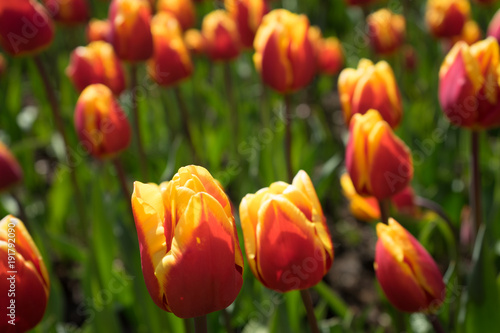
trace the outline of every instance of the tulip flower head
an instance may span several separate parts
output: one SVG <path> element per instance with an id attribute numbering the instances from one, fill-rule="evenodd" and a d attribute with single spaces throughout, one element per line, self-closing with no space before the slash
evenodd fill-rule
<path id="1" fill-rule="evenodd" d="M 150 25 L 151 15 L 150 4 L 145 0 L 113 0 L 110 6 L 109 13 L 109 19 L 111 26 L 110 40 L 118 57 L 124 61 L 135 62 L 144 61 L 151 57 L 153 53 L 153 43 Z"/>
<path id="2" fill-rule="evenodd" d="M 335 75 L 340 71 L 344 63 L 343 49 L 338 39 L 334 37 L 323 38 L 321 31 L 318 26 L 311 26 L 309 30 L 309 38 L 315 51 L 317 66 L 318 71 L 322 74 L 329 75 Z"/>
<path id="3" fill-rule="evenodd" d="M 431 33 L 437 38 L 447 38 L 459 35 L 462 31 L 464 25 L 470 17 L 470 4 L 468 0 L 428 0 L 427 5 L 425 18 Z"/>
<path id="4" fill-rule="evenodd" d="M 240 54 L 241 46 L 237 29 L 236 23 L 226 11 L 222 10 L 215 10 L 205 16 L 202 23 L 202 30 L 201 30 L 206 42 L 207 52 L 210 58 L 215 61 L 227 61 L 235 59 Z"/>
<path id="5" fill-rule="evenodd" d="M 443 303 L 445 296 L 445 285 L 441 274 L 435 262 L 422 245 L 405 229 L 391 217 L 388 225 L 377 223 L 377 230 L 378 240 L 376 245 L 375 260 L 374 266 L 377 278 L 386 296 L 393 306 L 404 312 L 433 312 Z"/>
<path id="6" fill-rule="evenodd" d="M 74 117 L 75 128 L 81 143 L 91 155 L 102 159 L 107 158 L 111 158 L 129 146 L 131 135 L 130 125 L 125 114 L 115 99 L 110 89 L 104 85 L 100 84 L 93 84 L 84 89 L 77 102 Z"/>
<path id="7" fill-rule="evenodd" d="M 268 13 L 269 7 L 265 0 L 224 0 L 225 7 L 236 23 L 240 38 L 241 44 L 248 49 L 253 47 L 253 43 L 256 32 L 263 19 L 264 15 Z"/>
<path id="8" fill-rule="evenodd" d="M 86 29 L 86 35 L 88 43 L 96 41 L 102 41 L 109 42 L 110 40 L 111 26 L 109 20 L 103 20 L 91 19 Z"/>
<path id="9" fill-rule="evenodd" d="M 441 107 L 452 124 L 472 129 L 485 129 L 500 126 L 500 105 L 499 100 L 500 96 L 499 77 L 499 46 L 495 38 L 489 37 L 484 40 L 469 46 L 464 42 L 457 42 L 445 58 L 439 72 L 439 99 Z"/>
<path id="10" fill-rule="evenodd" d="M 316 285 L 328 271 L 332 264 L 334 257 L 333 247 L 321 206 L 310 178 L 304 171 L 299 171 L 290 185 L 284 182 L 276 182 L 254 194 L 249 194 L 244 197 L 240 205 L 240 215 L 245 243 L 245 248 L 249 265 L 254 275 L 265 287 L 281 292 L 305 289 Z"/>
<path id="11" fill-rule="evenodd" d="M 193 70 L 190 54 L 183 40 L 182 30 L 178 21 L 173 15 L 165 12 L 161 12 L 153 17 L 152 24 L 152 31 L 154 43 L 154 55 L 148 62 L 148 72 L 159 85 L 166 86 L 170 86 L 178 83 L 182 80 L 190 76 Z"/>
<path id="12" fill-rule="evenodd" d="M 461 33 L 457 36 L 452 37 L 450 41 L 450 46 L 448 50 L 449 51 L 453 45 L 459 41 L 463 41 L 469 45 L 471 45 L 481 40 L 482 36 L 481 30 L 478 24 L 472 20 L 468 20 L 464 25 Z"/>
<path id="13" fill-rule="evenodd" d="M 204 54 L 206 51 L 207 46 L 206 45 L 206 41 L 204 37 L 199 30 L 195 29 L 188 29 L 184 34 L 184 40 L 185 44 L 189 51 L 193 54 Z"/>
<path id="14" fill-rule="evenodd" d="M 0 261 L 0 290 L 4 291 L 0 295 L 0 305 L 5 310 L 4 317 L 0 322 L 0 332 L 25 332 L 32 329 L 42 320 L 47 304 L 50 288 L 49 277 L 41 254 L 22 221 L 8 214 L 0 222 L 0 255 L 5 259 Z M 8 293 L 11 283 L 15 283 L 15 296 Z M 14 315 L 10 317 L 9 305 L 11 308 L 14 300 Z M 12 244 L 15 244 L 15 251 L 12 251 Z M 13 324 L 7 321 L 13 320 Z M 11 271 L 17 272 L 13 275 Z"/>
<path id="15" fill-rule="evenodd" d="M 23 176 L 22 170 L 18 162 L 6 146 L 0 141 L 0 191 L 6 190 L 21 181 Z"/>
<path id="16" fill-rule="evenodd" d="M 79 24 L 84 23 L 89 20 L 90 15 L 89 10 L 89 6 L 86 0 L 44 0 L 45 7 L 46 7 L 55 21 L 61 23 L 65 25 L 75 25 Z"/>
<path id="17" fill-rule="evenodd" d="M 404 41 L 405 37 L 406 24 L 404 16 L 395 14 L 387 9 L 381 9 L 367 16 L 367 21 L 369 32 L 370 43 L 372 47 L 377 54 L 390 54 L 397 50 L 401 46 Z"/>
<path id="18" fill-rule="evenodd" d="M 182 318 L 196 317 L 226 308 L 234 301 L 242 286 L 243 260 L 230 203 L 225 193 L 206 169 L 191 165 L 180 169 L 171 181 L 159 185 L 135 182 L 132 197 L 132 207 L 140 246 L 143 275 L 150 295 L 157 306 Z"/>
<path id="19" fill-rule="evenodd" d="M 500 10 L 498 10 L 490 21 L 487 32 L 487 36 L 490 36 L 496 38 L 499 43 L 500 41 Z"/>
<path id="20" fill-rule="evenodd" d="M 385 121 L 393 128 L 397 127 L 402 117 L 402 103 L 400 91 L 397 85 L 393 70 L 387 62 L 381 61 L 374 65 L 370 60 L 364 59 L 360 59 L 357 69 L 348 68 L 343 70 L 339 76 L 338 83 L 338 88 L 345 121 L 348 126 L 354 114 L 363 114 L 372 109 L 377 109 Z"/>
<path id="21" fill-rule="evenodd" d="M 43 6 L 35 0 L 17 0 L 15 1 L 2 1 L 0 4 L 0 44 L 6 52 L 14 56 L 19 56 L 39 53 L 50 45 L 54 36 L 54 28 L 53 23 L 49 15 Z"/>
<path id="22" fill-rule="evenodd" d="M 262 23 L 257 31 L 254 43 L 255 53 L 253 58 L 256 69 L 260 74 L 264 82 L 274 89 L 281 93 L 290 93 L 305 87 L 313 78 L 316 72 L 316 65 L 314 48 L 309 37 L 309 19 L 304 15 L 298 15 L 290 12 L 284 9 L 276 9 L 264 16 Z"/>
<path id="23" fill-rule="evenodd" d="M 158 0 L 157 5 L 157 12 L 164 12 L 172 14 L 179 22 L 182 30 L 186 30 L 193 27 L 196 19 L 195 7 L 191 0 Z"/>
<path id="24" fill-rule="evenodd" d="M 389 125 L 376 110 L 369 110 L 365 115 L 355 114 L 350 124 L 350 135 L 346 151 L 346 166 L 357 193 L 364 196 L 373 196 L 379 200 L 391 197 L 405 188 L 413 177 L 413 166 L 411 154 L 407 146 L 393 132 Z"/>

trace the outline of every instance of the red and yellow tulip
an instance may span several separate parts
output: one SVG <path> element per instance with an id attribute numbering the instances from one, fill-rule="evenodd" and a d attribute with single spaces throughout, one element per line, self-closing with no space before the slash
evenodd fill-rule
<path id="1" fill-rule="evenodd" d="M 47 304 L 50 288 L 49 276 L 41 255 L 37 247 L 22 221 L 12 216 L 8 215 L 0 221 L 0 255 L 2 259 L 0 263 L 0 304 L 4 312 L 0 325 L 0 332 L 25 332 L 32 329 L 42 320 Z M 9 292 L 12 282 L 14 285 L 15 295 Z M 10 308 L 14 308 L 13 313 Z"/>
<path id="2" fill-rule="evenodd" d="M 242 46 L 246 48 L 252 48 L 255 35 L 257 30 L 263 19 L 264 15 L 268 13 L 269 7 L 265 0 L 225 0 L 224 3 L 226 9 L 233 18 L 237 26 Z"/>
<path id="3" fill-rule="evenodd" d="M 195 22 L 196 16 L 195 7 L 191 0 L 158 0 L 157 5 L 157 12 L 166 12 L 172 14 L 179 22 L 182 30 L 186 30 L 193 27 Z"/>
<path id="4" fill-rule="evenodd" d="M 86 35 L 88 43 L 96 41 L 102 41 L 109 42 L 110 40 L 111 26 L 109 20 L 103 20 L 91 19 L 87 26 L 86 31 Z"/>
<path id="5" fill-rule="evenodd" d="M 367 23 L 369 31 L 369 37 L 371 46 L 377 54 L 390 54 L 396 51 L 404 42 L 406 31 L 406 22 L 404 16 L 395 14 L 389 10 L 384 8 L 377 11 L 371 14 L 367 17 Z"/>
<path id="6" fill-rule="evenodd" d="M 323 38 L 321 31 L 318 26 L 311 26 L 309 30 L 309 37 L 315 51 L 316 61 L 318 70 L 321 74 L 330 75 L 335 75 L 342 69 L 344 62 L 343 48 L 338 39 L 334 37 Z"/>
<path id="7" fill-rule="evenodd" d="M 240 54 L 241 46 L 237 29 L 236 23 L 226 11 L 222 10 L 215 10 L 205 16 L 202 23 L 202 34 L 204 37 L 206 44 L 206 49 L 210 58 L 215 61 L 226 61 L 235 59 Z"/>
<path id="8" fill-rule="evenodd" d="M 85 23 L 89 19 L 90 15 L 89 10 L 89 6 L 86 0 L 44 0 L 45 7 L 46 7 L 55 21 L 67 25 L 73 25 Z"/>
<path id="9" fill-rule="evenodd" d="M 309 177 L 304 171 L 300 171 L 293 180 L 291 185 L 284 182 L 276 182 L 254 194 L 249 194 L 244 197 L 240 205 L 240 215 L 245 243 L 245 248 L 250 268 L 255 276 L 265 287 L 281 292 L 285 292 L 293 290 L 306 289 L 317 284 L 331 267 L 334 257 L 334 250 L 323 212 L 315 190 Z"/>
<path id="10" fill-rule="evenodd" d="M 205 39 L 200 31 L 196 29 L 188 29 L 184 34 L 184 42 L 189 51 L 193 54 L 202 54 L 206 53 L 206 48 L 207 48 Z"/>
<path id="11" fill-rule="evenodd" d="M 229 200 L 224 192 L 207 170 L 201 167 L 192 165 L 180 169 L 171 181 L 159 185 L 135 182 L 132 197 L 132 204 L 141 252 L 141 259 L 144 278 L 150 295 L 157 306 L 182 318 L 196 317 L 226 308 L 234 301 L 242 286 L 243 257 L 239 245 L 234 219 Z"/>
<path id="12" fill-rule="evenodd" d="M 444 300 L 446 291 L 442 276 L 435 262 L 422 245 L 405 229 L 391 217 L 388 225 L 378 223 L 377 228 L 378 241 L 376 245 L 375 262 L 374 266 L 377 278 L 386 296 L 393 306 L 403 312 L 431 312 L 437 309 Z"/>
<path id="13" fill-rule="evenodd" d="M 372 109 L 377 109 L 385 121 L 393 128 L 397 127 L 402 117 L 402 102 L 400 92 L 392 69 L 387 62 L 381 61 L 374 65 L 369 59 L 361 59 L 358 64 L 358 69 L 347 68 L 342 71 L 338 80 L 338 88 L 345 121 L 348 126 L 354 114 L 363 114 Z"/>
<path id="14" fill-rule="evenodd" d="M 0 191 L 5 190 L 18 183 L 22 180 L 23 175 L 22 170 L 18 162 L 7 147 L 0 141 Z"/>
<path id="15" fill-rule="evenodd" d="M 462 31 L 464 24 L 468 21 L 470 14 L 470 4 L 468 0 L 428 0 L 427 5 L 425 18 L 431 33 L 437 38 L 447 38 L 459 35 Z"/>

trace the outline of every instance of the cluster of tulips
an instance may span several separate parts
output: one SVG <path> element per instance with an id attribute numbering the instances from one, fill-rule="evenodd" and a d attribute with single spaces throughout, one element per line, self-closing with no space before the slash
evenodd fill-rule
<path id="1" fill-rule="evenodd" d="M 341 184 L 353 215 L 361 221 L 378 221 L 374 268 L 379 283 L 391 305 L 403 312 L 433 314 L 446 299 L 446 287 L 438 265 L 417 239 L 391 216 L 391 209 L 418 217 L 416 196 L 410 184 L 414 173 L 411 151 L 394 132 L 404 116 L 402 98 L 393 70 L 388 62 L 361 59 L 356 69 L 344 68 L 343 46 L 336 37 L 323 37 L 320 28 L 311 25 L 307 16 L 276 8 L 264 0 L 225 0 L 223 9 L 214 10 L 203 18 L 200 30 L 196 30 L 196 5 L 190 0 L 111 0 L 107 20 L 90 19 L 89 3 L 84 0 L 19 0 L 0 2 L 0 45 L 11 57 L 32 56 L 44 78 L 44 67 L 38 55 L 52 43 L 56 21 L 62 25 L 87 24 L 86 35 L 89 45 L 76 47 L 65 72 L 80 95 L 74 110 L 74 127 L 81 144 L 89 155 L 102 160 L 115 160 L 130 144 L 134 126 L 140 163 L 147 163 L 147 157 L 141 145 L 136 102 L 133 123 L 129 121 L 117 98 L 129 87 L 133 91 L 137 83 L 137 67 L 145 61 L 148 75 L 161 87 L 174 87 L 191 76 L 195 69 L 192 57 L 204 55 L 216 63 L 235 60 L 244 50 L 253 50 L 253 62 L 264 83 L 285 96 L 306 87 L 317 74 L 338 75 L 338 94 L 349 136 L 345 156 L 346 171 L 341 178 Z M 179 169 L 170 181 L 159 184 L 135 182 L 131 202 L 139 243 L 143 277 L 151 298 L 157 306 L 182 318 L 200 317 L 224 309 L 234 302 L 242 287 L 244 263 L 233 205 L 219 182 L 202 166 L 190 165 Z M 300 289 L 307 307 L 307 290 L 321 281 L 334 262 L 334 248 L 323 210 L 310 177 L 305 171 L 293 172 L 289 149 L 287 145 L 288 182 L 279 181 L 244 197 L 239 206 L 239 215 L 248 265 L 254 275 L 265 287 L 283 293 Z M 439 99 L 442 110 L 451 123 L 470 130 L 474 149 L 480 131 L 500 126 L 500 13 L 494 16 L 484 40 L 477 23 L 470 19 L 470 3 L 466 0 L 428 0 L 425 17 L 430 33 L 441 40 L 447 53 L 439 73 Z M 4 317 L 0 323 L 1 332 L 23 332 L 36 326 L 43 317 L 49 296 L 50 284 L 45 264 L 27 229 L 19 218 L 9 215 L 0 222 L 0 304 L 4 310 L 11 302 L 7 297 L 11 239 L 15 233 L 15 255 L 17 286 L 15 326 Z M 372 51 L 381 56 L 393 54 L 405 46 L 405 17 L 384 8 L 365 16 Z M 23 180 L 22 168 L 7 147 L 0 142 L 0 190 L 8 190 Z M 58 130 L 64 139 L 65 126 L 46 82 Z M 471 199 L 477 228 L 481 223 L 480 199 L 477 192 Z M 368 6 L 374 1 L 348 0 L 350 6 Z M 0 56 L 0 75 L 10 70 L 4 58 Z M 473 172 L 477 177 L 477 151 L 473 151 Z M 125 66 L 131 68 L 127 84 Z M 473 178 L 473 186 L 480 186 L 478 178 Z M 74 179 L 75 197 L 80 192 Z M 317 330 L 312 320 L 310 329 Z"/>

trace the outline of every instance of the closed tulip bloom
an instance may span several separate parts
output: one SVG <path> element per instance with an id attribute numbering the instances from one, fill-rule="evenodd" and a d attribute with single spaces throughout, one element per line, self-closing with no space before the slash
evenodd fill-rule
<path id="1" fill-rule="evenodd" d="M 210 58 L 215 61 L 219 60 L 226 61 L 235 59 L 240 54 L 241 46 L 236 24 L 226 11 L 222 10 L 215 10 L 205 16 L 202 23 L 202 33 L 206 42 L 207 52 Z"/>
<path id="2" fill-rule="evenodd" d="M 357 219 L 362 221 L 369 222 L 379 219 L 381 215 L 379 205 L 377 199 L 374 197 L 364 197 L 358 194 L 356 191 L 348 173 L 344 173 L 341 177 L 341 184 L 344 195 L 349 202 L 349 206 L 351 214 Z"/>
<path id="3" fill-rule="evenodd" d="M 206 45 L 206 41 L 204 37 L 200 31 L 196 29 L 188 29 L 184 34 L 184 41 L 186 46 L 191 53 L 196 54 L 204 54 L 206 51 L 207 46 Z"/>
<path id="4" fill-rule="evenodd" d="M 460 34 L 470 15 L 470 4 L 468 0 L 428 0 L 427 5 L 425 18 L 428 26 L 432 34 L 437 38 L 449 38 Z"/>
<path id="5" fill-rule="evenodd" d="M 100 83 L 109 87 L 115 95 L 119 95 L 125 88 L 125 79 L 123 69 L 120 61 L 114 52 L 113 47 L 108 43 L 101 41 L 91 42 L 87 47 L 78 47 L 72 52 L 69 65 L 66 71 L 68 76 L 78 91 L 81 91 L 91 84 Z"/>
<path id="6" fill-rule="evenodd" d="M 93 84 L 84 89 L 79 98 L 76 105 L 74 117 L 75 128 L 81 143 L 90 154 L 100 159 L 111 158 L 115 156 L 129 146 L 131 135 L 130 125 L 125 114 L 115 99 L 110 89 L 102 84 Z"/>
<path id="7" fill-rule="evenodd" d="M 175 16 L 179 22 L 183 31 L 193 27 L 195 23 L 196 17 L 195 7 L 192 0 L 158 0 L 157 5 L 157 12 L 166 12 L 171 14 Z"/>
<path id="8" fill-rule="evenodd" d="M 2 1 L 0 4 L 0 44 L 5 51 L 14 56 L 18 56 L 39 53 L 50 45 L 54 36 L 54 28 L 53 23 L 46 10 L 41 4 L 34 0 L 17 0 L 15 1 Z"/>
<path id="9" fill-rule="evenodd" d="M 191 165 L 180 169 L 171 181 L 158 185 L 135 182 L 132 197 L 132 206 L 140 247 L 143 276 L 150 295 L 157 306 L 182 318 L 197 317 L 226 308 L 234 301 L 242 286 L 243 260 L 230 203 L 226 195 L 207 170 L 201 167 Z"/>
<path id="10" fill-rule="evenodd" d="M 387 9 L 381 9 L 367 16 L 367 21 L 369 32 L 370 43 L 375 52 L 379 54 L 390 54 L 397 50 L 404 42 L 406 31 L 406 24 L 404 16 L 395 14 Z"/>
<path id="11" fill-rule="evenodd" d="M 43 0 L 46 7 L 55 21 L 67 25 L 74 25 L 83 23 L 87 22 L 90 16 L 87 0 Z"/>
<path id="12" fill-rule="evenodd" d="M 313 78 L 316 72 L 316 65 L 314 48 L 309 37 L 309 19 L 304 15 L 298 15 L 290 12 L 284 9 L 276 9 L 265 15 L 256 35 L 254 42 L 255 53 L 253 59 L 257 70 L 260 74 L 263 81 L 274 89 L 281 93 L 289 93 L 300 89 L 306 86 Z"/>
<path id="13" fill-rule="evenodd" d="M 269 7 L 265 0 L 225 0 L 224 3 L 226 9 L 233 18 L 237 25 L 241 43 L 246 48 L 252 48 L 255 35 L 264 15 L 269 11 Z"/>
<path id="14" fill-rule="evenodd" d="M 463 41 L 469 45 L 471 45 L 477 42 L 482 39 L 482 34 L 481 30 L 479 26 L 476 21 L 470 20 L 465 23 L 461 33 L 460 35 L 451 38 L 451 46 L 453 46 L 456 42 L 461 41 Z"/>
<path id="15" fill-rule="evenodd" d="M 153 56 L 148 62 L 148 72 L 159 85 L 166 86 L 173 85 L 190 76 L 193 70 L 190 54 L 184 42 L 180 25 L 176 18 L 171 14 L 164 12 L 160 12 L 152 19 L 152 31 L 154 43 L 154 52 Z"/>
<path id="16" fill-rule="evenodd" d="M 23 175 L 22 170 L 18 162 L 7 147 L 0 141 L 0 192 L 9 188 L 18 183 L 22 180 Z"/>
<path id="17" fill-rule="evenodd" d="M 329 270 L 334 258 L 334 250 L 321 206 L 310 178 L 304 171 L 299 171 L 293 180 L 291 185 L 284 182 L 276 182 L 254 194 L 249 194 L 244 197 L 240 205 L 240 215 L 245 243 L 245 248 L 249 265 L 254 275 L 265 287 L 281 292 L 306 289 L 317 284 Z"/>
<path id="18" fill-rule="evenodd" d="M 487 36 L 495 37 L 497 41 L 500 42 L 500 10 L 498 10 L 493 17 L 489 24 L 487 32 Z"/>
<path id="19" fill-rule="evenodd" d="M 393 70 L 387 62 L 381 61 L 374 65 L 369 59 L 360 59 L 357 69 L 348 68 L 343 70 L 340 75 L 338 81 L 338 89 L 344 117 L 346 124 L 349 125 L 352 117 L 356 114 L 364 114 L 370 109 L 377 109 L 385 121 L 393 128 L 397 127 L 401 120 L 402 116 L 402 102 L 400 92 L 396 82 Z"/>
<path id="20" fill-rule="evenodd" d="M 359 114 L 354 115 L 350 124 L 350 135 L 346 151 L 346 167 L 357 193 L 364 196 L 373 196 L 379 200 L 391 197 L 405 188 L 413 177 L 413 167 L 411 154 L 407 146 L 395 135 L 387 122 L 383 120 L 381 116 L 377 111 L 372 109 L 363 115 Z"/>
<path id="21" fill-rule="evenodd" d="M 405 229 L 391 217 L 388 225 L 377 223 L 377 232 L 378 238 L 375 255 L 375 270 L 378 281 L 388 299 L 394 307 L 403 312 L 431 312 L 437 309 L 445 299 L 445 285 L 441 274 L 435 262 L 422 245 Z"/>
<path id="22" fill-rule="evenodd" d="M 333 37 L 324 38 L 320 29 L 316 26 L 311 26 L 309 29 L 309 38 L 313 46 L 315 53 L 317 66 L 317 70 L 322 74 L 329 75 L 335 75 L 341 70 L 344 62 L 343 50 L 341 44 L 337 38 Z"/>
<path id="23" fill-rule="evenodd" d="M 86 31 L 86 35 L 88 43 L 96 41 L 102 41 L 109 42 L 110 40 L 111 26 L 109 20 L 103 20 L 91 19 L 87 26 Z"/>
<path id="24" fill-rule="evenodd" d="M 151 57 L 153 53 L 153 43 L 150 25 L 151 15 L 151 11 L 149 3 L 145 0 L 113 0 L 110 6 L 109 13 L 109 19 L 111 26 L 110 40 L 118 57 L 123 60 L 133 62 L 144 61 Z"/>
<path id="25" fill-rule="evenodd" d="M 500 105 L 499 100 L 500 96 L 498 66 L 499 68 L 499 47 L 497 41 L 492 36 L 469 47 L 465 42 L 457 42 L 446 57 L 439 72 L 439 98 L 442 109 L 451 122 L 456 125 L 472 129 L 482 129 L 500 126 Z"/>
<path id="26" fill-rule="evenodd" d="M 4 318 L 0 322 L 0 331 L 5 333 L 24 332 L 32 329 L 42 320 L 47 304 L 50 288 L 49 276 L 41 254 L 22 221 L 9 214 L 0 221 L 0 254 L 3 259 L 0 263 L 0 297 L 0 305 L 4 311 Z M 8 292 L 12 283 L 15 283 L 15 296 Z M 8 309 L 14 304 L 14 313 L 11 317 L 12 310 Z M 13 280 L 11 271 L 15 271 Z M 9 323 L 12 319 L 13 324 Z M 14 299 L 15 303 L 11 303 Z"/>

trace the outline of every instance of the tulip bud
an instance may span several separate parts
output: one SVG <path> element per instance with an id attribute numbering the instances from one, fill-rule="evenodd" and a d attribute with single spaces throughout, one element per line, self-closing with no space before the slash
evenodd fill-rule
<path id="1" fill-rule="evenodd" d="M 497 42 L 500 42 L 500 10 L 498 10 L 493 17 L 489 24 L 487 32 L 487 36 L 490 36 L 496 38 Z"/>
<path id="2" fill-rule="evenodd" d="M 439 73 L 439 98 L 441 107 L 452 124 L 473 129 L 490 128 L 500 126 L 500 106 L 499 102 L 500 94 L 497 69 L 499 65 L 499 47 L 497 42 L 492 36 L 469 47 L 465 42 L 457 42 L 445 58 Z"/>
<path id="3" fill-rule="evenodd" d="M 303 171 L 299 171 L 290 185 L 284 182 L 276 182 L 254 194 L 247 194 L 243 199 L 240 205 L 240 215 L 245 243 L 245 248 L 249 265 L 254 275 L 265 287 L 281 292 L 306 289 L 317 284 L 329 270 L 334 258 L 334 251 L 330 236 L 318 197 L 309 176 Z"/>
<path id="4" fill-rule="evenodd" d="M 355 189 L 348 173 L 344 173 L 341 177 L 341 184 L 344 196 L 348 199 L 350 211 L 353 216 L 357 219 L 362 221 L 369 222 L 379 219 L 381 215 L 379 205 L 377 199 L 374 197 L 364 197 L 358 194 Z"/>
<path id="5" fill-rule="evenodd" d="M 25 332 L 32 329 L 42 320 L 47 304 L 50 288 L 49 276 L 41 254 L 22 221 L 9 214 L 0 221 L 0 254 L 1 258 L 0 269 L 0 304 L 4 312 L 4 319 L 0 320 L 0 332 Z"/>
<path id="6" fill-rule="evenodd" d="M 110 40 L 118 57 L 123 60 L 133 62 L 144 61 L 151 57 L 153 53 L 153 44 L 152 35 L 150 29 L 151 11 L 149 3 L 145 0 L 113 0 L 110 6 L 109 13 L 109 19 L 111 26 Z"/>
<path id="7" fill-rule="evenodd" d="M 106 42 L 100 41 L 90 43 L 87 47 L 78 47 L 72 52 L 69 65 L 66 71 L 68 76 L 78 91 L 81 91 L 91 84 L 100 83 L 109 87 L 115 95 L 119 95 L 125 88 L 125 80 L 122 66 L 120 61 L 115 54 L 112 46 Z"/>
<path id="8" fill-rule="evenodd" d="M 205 39 L 199 30 L 195 29 L 188 29 L 184 34 L 184 41 L 186 46 L 191 53 L 196 54 L 204 54 L 206 51 L 206 41 Z"/>
<path id="9" fill-rule="evenodd" d="M 0 56 L 0 77 L 5 73 L 7 65 L 6 61 L 3 55 L 1 53 Z"/>
<path id="10" fill-rule="evenodd" d="M 111 158 L 129 146 L 131 135 L 130 125 L 125 114 L 115 99 L 110 89 L 102 84 L 93 84 L 84 89 L 77 101 L 74 118 L 75 128 L 82 146 L 92 155 L 100 159 Z"/>
<path id="11" fill-rule="evenodd" d="M 55 21 L 67 25 L 74 25 L 84 23 L 88 20 L 90 16 L 88 4 L 86 0 L 44 0 L 45 7 L 46 7 Z"/>
<path id="12" fill-rule="evenodd" d="M 395 14 L 387 9 L 381 9 L 367 16 L 367 23 L 369 31 L 370 44 L 377 54 L 390 54 L 397 50 L 401 46 L 404 41 L 405 37 L 406 24 L 404 16 Z"/>
<path id="13" fill-rule="evenodd" d="M 372 109 L 363 115 L 359 114 L 354 115 L 350 124 L 350 136 L 346 151 L 346 166 L 357 193 L 366 196 L 373 196 L 380 200 L 388 198 L 403 190 L 409 183 L 413 176 L 413 167 L 411 154 L 407 146 L 393 132 L 388 123 L 384 121 L 379 113 Z"/>
<path id="14" fill-rule="evenodd" d="M 472 20 L 468 20 L 464 25 L 462 31 L 459 36 L 452 37 L 450 45 L 450 49 L 455 43 L 459 41 L 463 41 L 469 45 L 471 45 L 481 40 L 482 34 L 481 30 L 478 24 L 474 21 Z"/>
<path id="15" fill-rule="evenodd" d="M 431 312 L 437 309 L 444 300 L 446 292 L 442 276 L 435 262 L 422 245 L 405 229 L 391 217 L 388 225 L 377 223 L 377 230 L 378 240 L 376 245 L 375 260 L 374 266 L 377 278 L 388 300 L 399 310 L 405 312 Z"/>
<path id="16" fill-rule="evenodd" d="M 16 159 L 11 153 L 7 147 L 0 141 L 0 192 L 7 189 L 21 181 L 23 176 L 21 167 L 20 166 Z"/>
<path id="17" fill-rule="evenodd" d="M 315 52 L 316 61 L 318 70 L 321 74 L 330 75 L 334 75 L 338 73 L 343 66 L 344 60 L 343 49 L 338 39 L 334 37 L 323 38 L 321 30 L 316 26 L 311 26 L 309 29 L 309 38 Z"/>
<path id="18" fill-rule="evenodd" d="M 265 15 L 256 35 L 254 42 L 254 47 L 256 51 L 253 58 L 256 68 L 260 74 L 263 81 L 274 89 L 282 93 L 287 93 L 295 91 L 304 87 L 313 79 L 316 69 L 315 53 L 309 37 L 309 19 L 304 15 L 300 15 L 294 14 L 284 9 L 276 9 Z"/>
<path id="19" fill-rule="evenodd" d="M 404 66 L 406 70 L 410 71 L 414 71 L 417 67 L 418 61 L 417 55 L 415 49 L 411 46 L 409 45 L 405 45 L 402 50 L 403 50 L 404 58 Z"/>
<path id="20" fill-rule="evenodd" d="M 166 86 L 170 86 L 178 83 L 191 75 L 193 68 L 190 55 L 184 42 L 180 25 L 176 18 L 171 14 L 165 12 L 161 12 L 154 16 L 151 24 L 154 43 L 154 52 L 153 56 L 148 62 L 148 72 L 159 85 Z"/>
<path id="21" fill-rule="evenodd" d="M 216 61 L 219 60 L 225 61 L 234 59 L 239 55 L 241 46 L 237 29 L 236 24 L 226 11 L 222 10 L 215 10 L 205 16 L 202 23 L 202 33 L 205 39 L 208 53 L 211 59 Z"/>
<path id="22" fill-rule="evenodd" d="M 468 0 L 428 0 L 427 5 L 425 18 L 428 26 L 432 34 L 437 38 L 449 38 L 460 34 L 466 21 L 469 19 L 470 11 L 470 5 Z"/>
<path id="23" fill-rule="evenodd" d="M 393 128 L 397 127 L 402 117 L 402 104 L 400 92 L 392 69 L 388 63 L 384 61 L 380 61 L 375 66 L 370 60 L 364 59 L 360 59 L 357 69 L 348 68 L 343 70 L 340 75 L 338 81 L 338 88 L 345 121 L 348 126 L 354 114 L 364 114 L 370 109 L 377 109 L 385 121 Z"/>
<path id="24" fill-rule="evenodd" d="M 53 23 L 44 7 L 35 0 L 17 0 L 15 1 L 4 1 L 0 6 L 0 44 L 5 51 L 14 56 L 18 56 L 38 53 L 48 47 L 52 41 L 54 36 L 54 28 Z"/>
<path id="25" fill-rule="evenodd" d="M 231 211 L 231 206 L 226 195 L 207 170 L 201 167 L 191 165 L 180 169 L 171 181 L 159 185 L 135 182 L 132 197 L 132 206 L 141 252 L 142 269 L 146 285 L 151 297 L 157 306 L 182 318 L 197 317 L 226 308 L 233 302 L 242 287 L 243 259 L 238 240 L 234 218 Z"/>
<path id="26" fill-rule="evenodd" d="M 265 0 L 225 0 L 224 2 L 226 10 L 227 10 L 236 23 L 240 38 L 241 44 L 246 48 L 252 48 L 255 35 L 258 28 L 262 21 L 264 15 L 268 13 L 269 7 Z"/>
<path id="27" fill-rule="evenodd" d="M 193 27 L 196 19 L 195 7 L 192 2 L 192 0 L 158 0 L 157 7 L 157 12 L 166 12 L 172 14 L 179 22 L 183 31 Z"/>
<path id="28" fill-rule="evenodd" d="M 87 27 L 86 31 L 86 35 L 88 43 L 96 41 L 102 41 L 109 42 L 110 40 L 111 26 L 109 20 L 103 20 L 91 19 Z"/>

